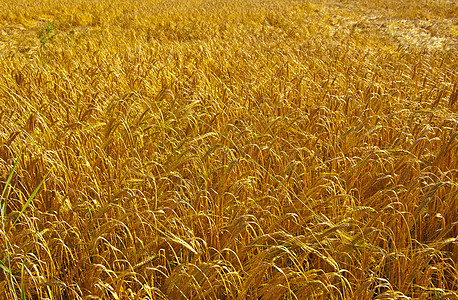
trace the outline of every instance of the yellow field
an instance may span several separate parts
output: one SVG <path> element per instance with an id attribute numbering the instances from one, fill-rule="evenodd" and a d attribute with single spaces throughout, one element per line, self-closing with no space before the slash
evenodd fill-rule
<path id="1" fill-rule="evenodd" d="M 333 0 L 113 0 L 3 0 L 0 6 L 0 189 L 1 195 L 0 274 L 0 299 L 450 299 L 458 299 L 458 44 L 458 5 L 457 1 Z"/>

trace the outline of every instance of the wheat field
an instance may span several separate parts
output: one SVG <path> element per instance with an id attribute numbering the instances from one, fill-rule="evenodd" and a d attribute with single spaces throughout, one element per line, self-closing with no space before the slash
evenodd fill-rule
<path id="1" fill-rule="evenodd" d="M 457 1 L 333 0 L 97 0 L 3 0 L 0 6 L 0 233 L 0 299 L 458 299 L 458 5 Z"/>

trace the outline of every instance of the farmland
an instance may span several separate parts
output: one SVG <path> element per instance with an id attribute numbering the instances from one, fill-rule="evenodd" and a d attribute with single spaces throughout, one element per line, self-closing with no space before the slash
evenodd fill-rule
<path id="1" fill-rule="evenodd" d="M 455 1 L 285 0 L 128 0 L 124 1 L 54 0 L 3 0 L 0 6 L 0 189 L 1 193 L 0 264 L 0 299 L 458 299 L 458 5 Z"/>

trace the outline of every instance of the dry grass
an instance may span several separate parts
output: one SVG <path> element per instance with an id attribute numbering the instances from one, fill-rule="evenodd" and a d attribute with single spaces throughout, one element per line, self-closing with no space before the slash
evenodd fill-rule
<path id="1" fill-rule="evenodd" d="M 458 5 L 453 1 L 402 1 L 386 0 L 308 1 L 255 0 L 160 0 L 96 1 L 4 0 L 0 6 L 0 176 L 2 199 L 0 298 L 5 299 L 200 299 L 372 299 L 457 299 L 458 283 L 458 168 L 458 21 Z"/>

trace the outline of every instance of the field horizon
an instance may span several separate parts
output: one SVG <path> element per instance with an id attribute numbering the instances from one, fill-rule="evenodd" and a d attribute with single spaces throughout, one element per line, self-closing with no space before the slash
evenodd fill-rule
<path id="1" fill-rule="evenodd" d="M 458 299 L 458 4 L 453 1 L 335 0 L 231 0 L 156 0 L 99 1 L 79 0 L 4 0 L 0 6 L 0 191 L 0 299 Z"/>

